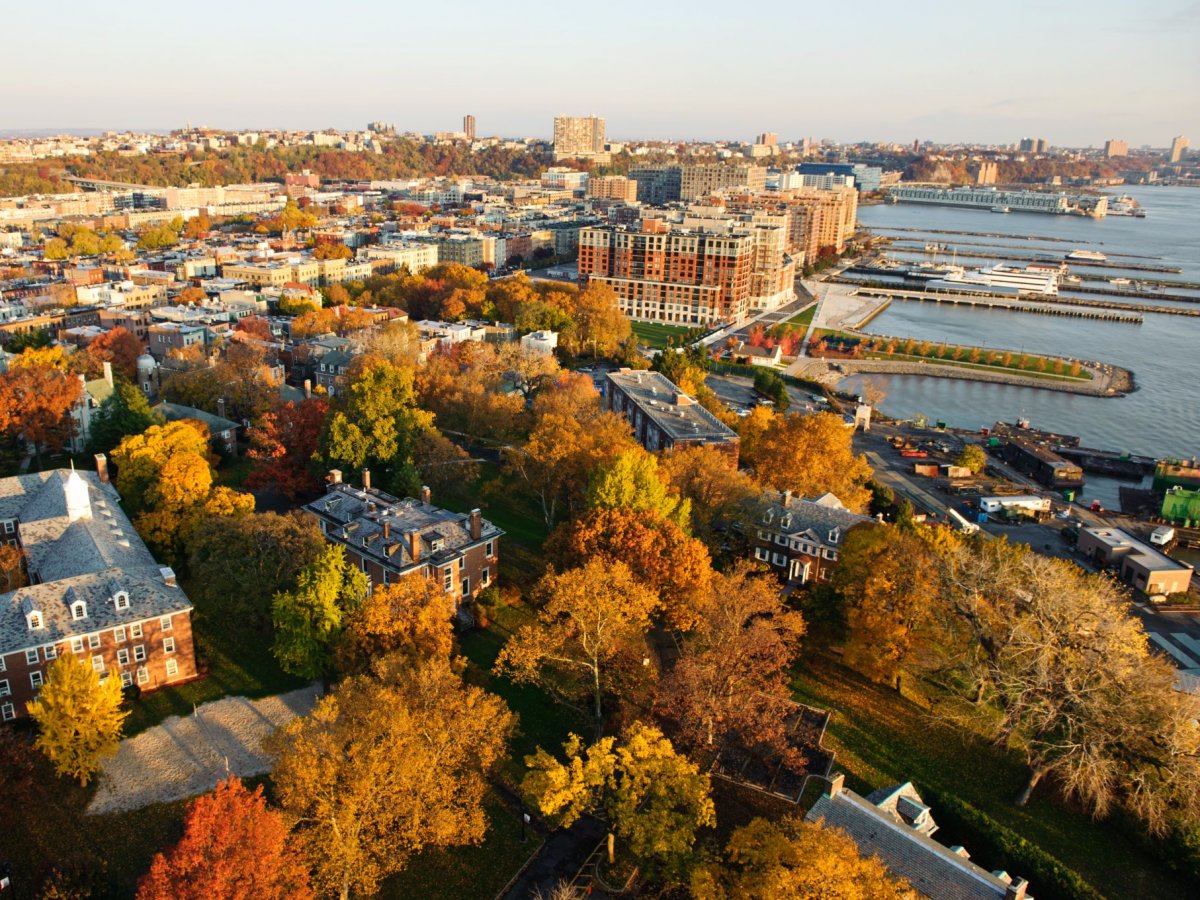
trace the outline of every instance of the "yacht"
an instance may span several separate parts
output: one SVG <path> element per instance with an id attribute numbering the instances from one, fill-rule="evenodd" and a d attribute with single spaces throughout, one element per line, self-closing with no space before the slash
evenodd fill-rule
<path id="1" fill-rule="evenodd" d="M 1082 250 L 1076 249 L 1067 254 L 1066 259 L 1071 260 L 1084 261 L 1103 262 L 1107 261 L 1106 255 L 1098 251 L 1086 250 Z"/>
<path id="2" fill-rule="evenodd" d="M 990 212 L 995 213 L 1006 214 L 1011 212 L 1010 208 L 1006 206 L 1000 205 L 990 207 Z"/>

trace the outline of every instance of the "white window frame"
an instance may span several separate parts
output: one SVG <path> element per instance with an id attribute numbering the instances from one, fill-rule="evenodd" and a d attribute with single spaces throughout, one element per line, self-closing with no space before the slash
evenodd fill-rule
<path id="1" fill-rule="evenodd" d="M 93 670 L 98 673 L 102 674 L 106 671 L 106 667 L 103 655 L 101 654 L 96 654 L 91 657 L 91 662 Z"/>
<path id="2" fill-rule="evenodd" d="M 115 643 L 125 643 L 127 639 L 127 634 L 125 626 L 119 626 L 113 629 L 113 638 Z"/>
<path id="3" fill-rule="evenodd" d="M 37 647 L 25 651 L 26 665 L 37 665 L 39 662 L 39 656 Z"/>
<path id="4" fill-rule="evenodd" d="M 89 649 L 99 649 L 101 645 L 101 638 L 99 633 L 88 635 L 88 645 Z"/>
<path id="5" fill-rule="evenodd" d="M 172 616 L 164 616 L 160 618 L 160 630 L 164 632 L 173 630 Z"/>
<path id="6" fill-rule="evenodd" d="M 121 672 L 121 681 L 122 687 L 130 687 L 133 683 L 133 673 L 127 670 Z"/>
<path id="7" fill-rule="evenodd" d="M 31 685 L 34 689 L 40 688 L 44 682 L 43 674 L 40 670 L 36 670 L 29 673 Z"/>
<path id="8" fill-rule="evenodd" d="M 133 648 L 133 657 L 136 662 L 144 662 L 146 658 L 145 645 L 135 645 Z"/>
<path id="9" fill-rule="evenodd" d="M 8 679 L 0 680 L 0 697 L 11 696 L 11 688 Z"/>
<path id="10" fill-rule="evenodd" d="M 461 580 L 461 593 L 462 597 L 466 598 L 470 596 L 470 577 L 463 577 Z"/>
<path id="11" fill-rule="evenodd" d="M 481 571 L 481 585 L 485 587 L 489 586 L 491 582 L 490 573 L 490 567 L 484 567 Z"/>
<path id="12" fill-rule="evenodd" d="M 29 614 L 28 619 L 28 626 L 30 630 L 40 630 L 43 626 L 42 618 L 39 612 L 34 612 Z"/>
<path id="13" fill-rule="evenodd" d="M 148 683 L 150 679 L 148 669 L 144 666 L 142 666 L 137 669 L 137 683 L 140 685 Z"/>
<path id="14" fill-rule="evenodd" d="M 0 672 L 5 672 L 7 667 L 5 659 L 3 655 L 0 655 Z"/>
<path id="15" fill-rule="evenodd" d="M 142 623 L 134 623 L 130 625 L 130 636 L 135 639 L 143 637 L 143 628 Z"/>
<path id="16" fill-rule="evenodd" d="M 175 643 L 173 637 L 165 637 L 163 640 L 163 651 L 167 654 L 173 654 L 175 651 Z"/>
<path id="17" fill-rule="evenodd" d="M 15 710 L 14 705 L 11 703 L 6 703 L 0 706 L 0 717 L 2 717 L 3 721 L 9 721 L 15 718 Z"/>
<path id="18" fill-rule="evenodd" d="M 167 678 L 175 677 L 178 673 L 178 667 L 176 659 L 168 659 L 166 662 L 165 670 Z"/>
<path id="19" fill-rule="evenodd" d="M 442 569 L 443 583 L 444 591 L 449 592 L 453 591 L 453 568 L 449 566 Z"/>
<path id="20" fill-rule="evenodd" d="M 86 604 L 82 601 L 78 601 L 72 604 L 71 609 L 72 620 L 78 621 L 87 618 L 87 609 Z"/>
<path id="21" fill-rule="evenodd" d="M 127 666 L 129 663 L 129 653 L 127 648 L 120 648 L 117 652 L 117 657 L 118 665 L 123 666 Z"/>
<path id="22" fill-rule="evenodd" d="M 769 562 L 770 553 L 766 548 L 760 547 L 755 547 L 754 554 L 756 560 Z"/>
<path id="23" fill-rule="evenodd" d="M 494 557 L 494 542 L 490 541 L 485 544 L 485 555 L 489 558 Z"/>
<path id="24" fill-rule="evenodd" d="M 47 661 L 53 660 L 57 658 L 57 649 L 56 645 L 49 645 L 43 648 L 44 656 Z"/>
<path id="25" fill-rule="evenodd" d="M 72 638 L 71 647 L 72 652 L 76 654 L 80 654 L 84 652 L 84 638 L 80 637 Z"/>
<path id="26" fill-rule="evenodd" d="M 117 610 L 123 610 L 128 608 L 129 604 L 129 597 L 127 593 L 123 591 L 121 591 L 114 595 L 114 605 Z"/>

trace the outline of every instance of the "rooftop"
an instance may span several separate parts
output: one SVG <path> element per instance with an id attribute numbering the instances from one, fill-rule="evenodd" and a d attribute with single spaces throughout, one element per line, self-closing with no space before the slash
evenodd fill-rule
<path id="1" fill-rule="evenodd" d="M 839 546 L 849 529 L 861 524 L 874 523 L 872 518 L 849 511 L 836 496 L 830 493 L 811 499 L 792 497 L 790 491 L 768 493 L 759 500 L 762 510 L 759 520 L 777 532 L 791 536 L 807 537 L 814 542 L 830 546 Z"/>
<path id="2" fill-rule="evenodd" d="M 1149 571 L 1178 571 L 1192 568 L 1186 564 L 1176 561 L 1124 531 L 1116 528 L 1085 528 L 1085 532 L 1099 540 L 1115 552 L 1121 554 L 1123 558 L 1135 559 Z"/>
<path id="3" fill-rule="evenodd" d="M 693 441 L 709 443 L 735 443 L 739 441 L 738 435 L 681 390 L 663 374 L 657 372 L 622 369 L 608 374 L 609 380 L 625 394 L 642 412 L 675 441 Z"/>

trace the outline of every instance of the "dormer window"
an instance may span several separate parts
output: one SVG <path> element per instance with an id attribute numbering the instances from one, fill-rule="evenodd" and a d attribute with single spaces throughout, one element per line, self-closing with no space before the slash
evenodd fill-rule
<path id="1" fill-rule="evenodd" d="M 34 612 L 27 615 L 28 623 L 29 630 L 36 630 L 43 627 L 43 621 L 40 613 Z"/>
<path id="2" fill-rule="evenodd" d="M 773 510 L 767 510 L 764 515 L 763 520 L 765 524 L 771 524 L 773 520 L 774 516 Z"/>
<path id="3" fill-rule="evenodd" d="M 114 595 L 114 605 L 117 610 L 126 610 L 129 606 L 129 597 L 127 593 L 122 591 Z"/>
<path id="4" fill-rule="evenodd" d="M 73 604 L 72 603 L 71 610 L 73 620 L 80 620 L 87 617 L 86 604 L 81 601 Z"/>

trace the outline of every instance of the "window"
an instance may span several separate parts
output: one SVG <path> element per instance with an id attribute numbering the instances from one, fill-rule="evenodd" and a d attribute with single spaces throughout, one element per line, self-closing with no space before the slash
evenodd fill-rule
<path id="1" fill-rule="evenodd" d="M 87 616 L 86 604 L 80 601 L 73 604 L 71 608 L 72 616 L 73 620 L 80 620 L 86 618 Z"/>
<path id="2" fill-rule="evenodd" d="M 44 648 L 44 653 L 46 661 L 52 660 L 57 658 L 57 649 L 56 645 L 51 645 Z"/>
<path id="3" fill-rule="evenodd" d="M 470 591 L 469 587 L 470 583 L 470 579 L 467 577 L 462 578 L 462 597 L 470 597 Z"/>
<path id="4" fill-rule="evenodd" d="M 4 533 L 7 535 L 11 535 L 15 533 L 15 524 L 14 520 L 6 520 L 4 523 Z"/>
<path id="5" fill-rule="evenodd" d="M 172 618 L 169 616 L 165 616 L 160 619 L 160 629 L 163 631 L 171 631 L 173 626 L 172 623 Z"/>
<path id="6" fill-rule="evenodd" d="M 447 567 L 443 569 L 444 591 L 451 591 L 453 582 L 453 571 L 451 567 Z"/>
<path id="7" fill-rule="evenodd" d="M 130 626 L 130 636 L 133 638 L 141 638 L 143 634 L 143 631 L 141 623 L 136 623 Z"/>
<path id="8" fill-rule="evenodd" d="M 145 649 L 144 645 L 137 645 L 133 647 L 133 656 L 135 661 L 140 662 L 145 661 L 146 657 Z"/>
<path id="9" fill-rule="evenodd" d="M 4 657 L 0 655 L 0 672 L 6 671 L 6 663 Z"/>
<path id="10" fill-rule="evenodd" d="M 787 561 L 786 556 L 782 554 L 773 554 L 772 562 L 776 565 L 785 565 Z"/>
<path id="11" fill-rule="evenodd" d="M 493 542 L 488 541 L 485 547 L 485 555 L 490 558 L 494 555 L 494 549 Z"/>
<path id="12" fill-rule="evenodd" d="M 0 708 L 0 715 L 2 715 L 3 721 L 9 721 L 15 718 L 15 714 L 14 705 L 11 703 L 4 703 Z"/>
<path id="13" fill-rule="evenodd" d="M 178 670 L 177 662 L 173 658 L 166 661 L 166 674 L 168 677 L 172 677 L 176 675 Z"/>
<path id="14" fill-rule="evenodd" d="M 130 687 L 133 683 L 133 673 L 128 671 L 123 671 L 121 674 L 121 679 L 122 687 Z"/>
<path id="15" fill-rule="evenodd" d="M 82 653 L 84 650 L 84 639 L 81 637 L 72 638 L 71 648 L 73 653 L 78 654 Z"/>
<path id="16" fill-rule="evenodd" d="M 119 666 L 125 666 L 129 664 L 129 653 L 127 648 L 120 648 L 117 653 L 117 658 Z"/>
<path id="17" fill-rule="evenodd" d="M 9 681 L 7 679 L 3 680 L 0 680 L 0 697 L 10 696 L 11 692 Z"/>
<path id="18" fill-rule="evenodd" d="M 88 636 L 88 645 L 90 649 L 99 649 L 101 642 L 100 635 L 97 633 Z"/>
<path id="19" fill-rule="evenodd" d="M 148 683 L 149 679 L 149 674 L 147 668 L 143 666 L 138 668 L 137 673 L 137 681 L 139 685 Z"/>
<path id="20" fill-rule="evenodd" d="M 127 609 L 129 605 L 129 599 L 128 594 L 123 591 L 117 593 L 114 598 L 115 605 L 116 609 L 121 610 Z"/>
<path id="21" fill-rule="evenodd" d="M 465 570 L 466 566 L 465 556 L 459 559 L 459 571 L 461 572 Z"/>
<path id="22" fill-rule="evenodd" d="M 40 671 L 34 671 L 30 673 L 30 681 L 33 688 L 39 688 L 43 683 L 43 673 Z"/>
<path id="23" fill-rule="evenodd" d="M 101 673 L 105 672 L 105 663 L 102 655 L 97 654 L 91 657 L 92 668 L 98 673 Z"/>
<path id="24" fill-rule="evenodd" d="M 762 561 L 768 561 L 770 554 L 765 548 L 757 547 L 754 552 L 755 559 Z"/>
<path id="25" fill-rule="evenodd" d="M 40 614 L 35 612 L 36 613 L 30 613 L 28 617 L 28 625 L 30 630 L 40 629 L 42 626 L 42 620 Z"/>
<path id="26" fill-rule="evenodd" d="M 112 630 L 115 643 L 124 643 L 126 640 L 126 629 L 123 625 Z"/>
<path id="27" fill-rule="evenodd" d="M 481 576 L 481 584 L 486 587 L 490 584 L 490 568 L 486 567 L 482 569 Z"/>
<path id="28" fill-rule="evenodd" d="M 163 648 L 164 652 L 169 654 L 175 652 L 175 643 L 173 637 L 167 637 L 163 639 Z"/>
<path id="29" fill-rule="evenodd" d="M 36 665 L 39 661 L 39 656 L 38 651 L 35 647 L 34 649 L 26 650 L 25 654 L 27 665 Z"/>

